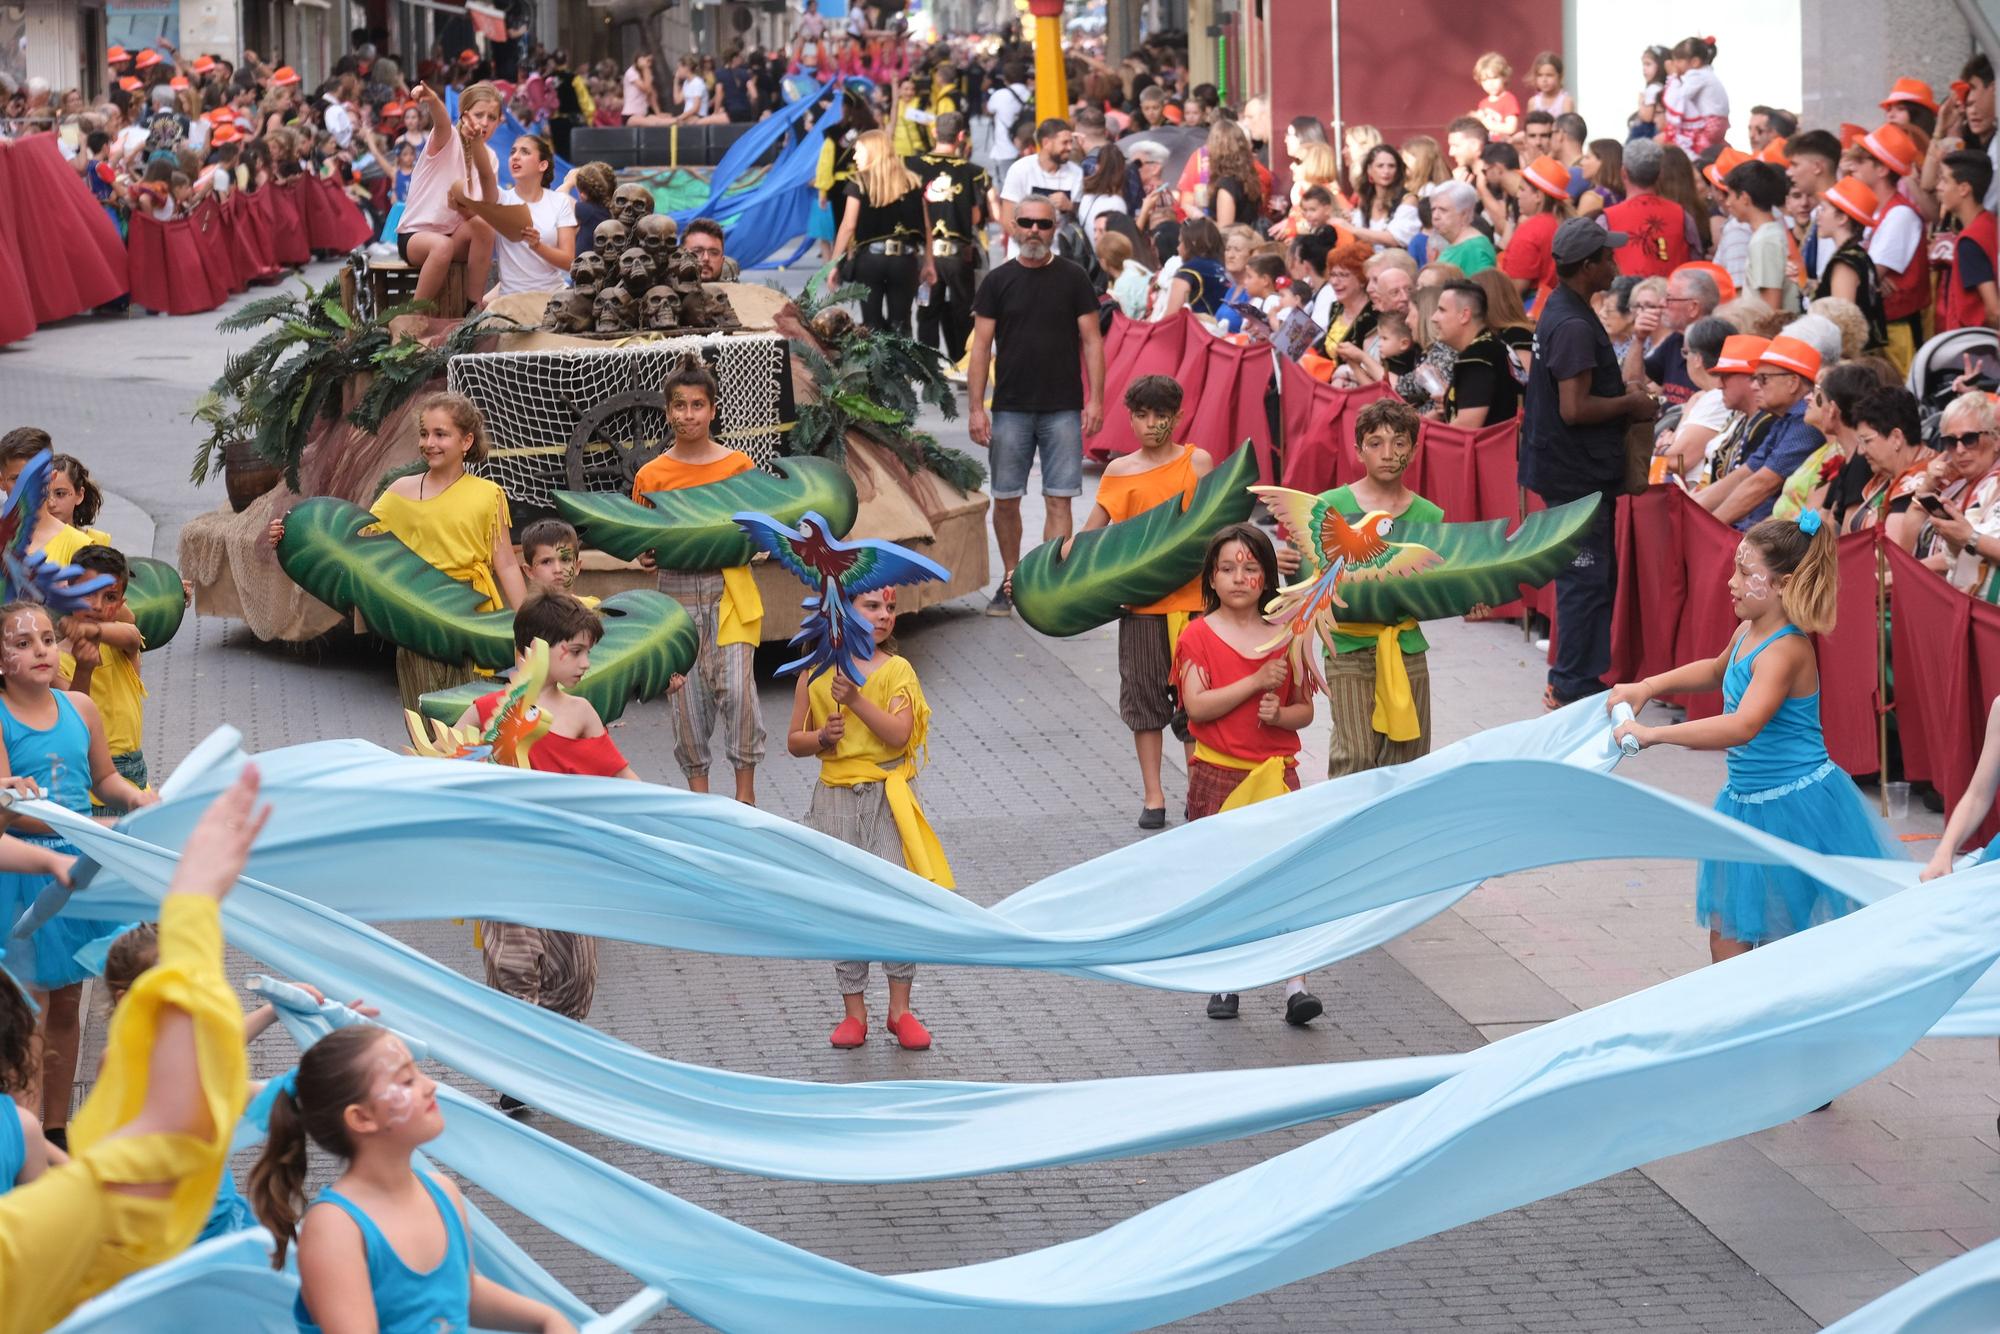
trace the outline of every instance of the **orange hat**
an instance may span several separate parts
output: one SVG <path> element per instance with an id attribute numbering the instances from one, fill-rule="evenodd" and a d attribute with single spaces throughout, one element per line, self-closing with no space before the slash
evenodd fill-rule
<path id="1" fill-rule="evenodd" d="M 1738 334 L 1727 337 L 1712 373 L 1719 374 L 1752 374 L 1771 341 L 1755 336 Z"/>
<path id="2" fill-rule="evenodd" d="M 134 61 L 135 70 L 144 70 L 163 63 L 164 59 L 156 49 L 150 47 L 140 51 Z"/>
<path id="3" fill-rule="evenodd" d="M 1905 130 L 1897 125 L 1886 123 L 1861 138 L 1860 143 L 1877 161 L 1899 176 L 1907 176 L 1917 167 L 1920 155 L 1913 141 Z"/>
<path id="4" fill-rule="evenodd" d="M 118 86 L 124 91 L 131 93 L 139 92 L 143 87 L 141 81 L 135 77 L 127 75 L 120 78 Z"/>
<path id="5" fill-rule="evenodd" d="M 121 46 L 114 45 L 107 51 L 107 63 L 114 65 L 122 64 L 128 62 L 131 58 L 128 52 Z"/>
<path id="6" fill-rule="evenodd" d="M 462 51 L 458 58 L 458 64 L 469 66 L 478 64 L 479 58 L 476 50 L 468 48 Z"/>
<path id="7" fill-rule="evenodd" d="M 191 69 L 195 75 L 205 75 L 216 67 L 216 62 L 212 56 L 205 54 L 196 58 L 192 64 Z"/>
<path id="8" fill-rule="evenodd" d="M 1716 160 L 1703 170 L 1704 175 L 1717 190 L 1726 188 L 1724 179 L 1735 167 L 1752 160 L 1751 155 L 1733 147 L 1725 145 Z"/>
<path id="9" fill-rule="evenodd" d="M 301 80 L 299 74 L 291 66 L 281 66 L 271 75 L 271 81 L 274 86 L 290 86 L 299 84 Z"/>
<path id="10" fill-rule="evenodd" d="M 1884 109 L 1899 103 L 1909 103 L 1921 106 L 1933 113 L 1938 111 L 1938 104 L 1929 84 L 1923 80 L 1905 77 L 1896 79 L 1889 94 L 1879 105 Z"/>
<path id="11" fill-rule="evenodd" d="M 1175 124 L 1182 124 L 1184 118 L 1182 108 L 1170 102 L 1162 108 L 1162 113 L 1165 119 Z"/>
<path id="12" fill-rule="evenodd" d="M 1849 122 L 1842 122 L 1839 136 L 1841 147 L 1843 152 L 1860 142 L 1867 132 L 1866 127 Z"/>
<path id="13" fill-rule="evenodd" d="M 210 147 L 218 147 L 241 140 L 244 136 L 241 130 L 232 122 L 220 124 L 211 134 Z"/>
<path id="14" fill-rule="evenodd" d="M 235 121 L 235 113 L 232 108 L 225 106 L 216 108 L 205 114 L 204 118 L 212 124 L 218 125 Z"/>
<path id="15" fill-rule="evenodd" d="M 1822 194 L 1821 198 L 1865 228 L 1873 226 L 1879 211 L 1879 203 L 1873 191 L 1856 178 L 1851 176 L 1843 178 Z"/>
<path id="16" fill-rule="evenodd" d="M 1522 170 L 1523 177 L 1546 194 L 1559 201 L 1568 199 L 1569 171 L 1558 160 L 1551 156 L 1545 155 L 1537 158 Z"/>
<path id="17" fill-rule="evenodd" d="M 169 79 L 169 87 L 176 91 L 182 91 L 188 89 L 190 86 L 189 80 L 183 76 L 175 76 Z"/>
<path id="18" fill-rule="evenodd" d="M 1797 338 L 1781 335 L 1772 339 L 1758 359 L 1758 366 L 1769 366 L 1796 374 L 1809 381 L 1815 381 L 1821 367 L 1821 357 L 1817 350 L 1807 343 Z"/>
<path id="19" fill-rule="evenodd" d="M 1726 303 L 1736 298 L 1736 287 L 1725 268 L 1713 262 L 1696 260 L 1684 263 L 1674 270 L 1675 274 L 1691 271 L 1698 271 L 1708 276 L 1714 283 L 1718 292 L 1718 303 Z"/>
<path id="20" fill-rule="evenodd" d="M 1790 159 L 1785 156 L 1785 140 L 1774 138 L 1756 156 L 1756 160 L 1783 168 L 1789 167 Z"/>

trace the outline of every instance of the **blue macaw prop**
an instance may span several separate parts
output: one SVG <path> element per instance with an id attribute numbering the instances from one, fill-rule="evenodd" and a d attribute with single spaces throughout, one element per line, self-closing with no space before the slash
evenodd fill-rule
<path id="1" fill-rule="evenodd" d="M 800 518 L 797 531 L 762 513 L 746 512 L 732 516 L 753 542 L 813 591 L 802 604 L 810 613 L 791 642 L 806 645 L 805 655 L 779 669 L 780 674 L 803 670 L 812 678 L 835 667 L 857 684 L 867 679 L 861 664 L 873 655 L 873 629 L 851 605 L 851 599 L 868 592 L 931 580 L 948 581 L 951 573 L 935 562 L 895 543 L 877 539 L 838 540 L 821 514 L 809 511 Z"/>
<path id="2" fill-rule="evenodd" d="M 53 615 L 60 616 L 84 609 L 91 595 L 113 584 L 111 576 L 101 573 L 87 573 L 75 564 L 53 564 L 41 550 L 29 550 L 29 544 L 45 502 L 52 465 L 52 453 L 44 449 L 25 466 L 13 489 L 0 500 L 0 601 L 31 601 L 45 605 Z"/>

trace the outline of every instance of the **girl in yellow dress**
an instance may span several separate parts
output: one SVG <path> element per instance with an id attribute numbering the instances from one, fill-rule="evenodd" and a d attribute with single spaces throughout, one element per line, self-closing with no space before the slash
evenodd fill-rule
<path id="1" fill-rule="evenodd" d="M 889 860 L 901 860 L 909 870 L 947 889 L 956 887 L 946 857 L 918 802 L 913 786 L 926 742 L 930 710 L 911 664 L 895 654 L 892 639 L 895 618 L 893 589 L 857 595 L 852 605 L 873 628 L 875 645 L 860 686 L 836 670 L 798 681 L 788 735 L 788 751 L 796 757 L 819 757 L 821 768 L 805 823 L 812 828 Z M 865 961 L 841 961 L 833 965 L 846 1013 L 829 1040 L 837 1048 L 856 1048 L 866 1041 L 868 1021 L 865 992 L 871 964 Z M 909 1008 L 915 964 L 884 962 L 889 990 L 887 1029 L 906 1050 L 928 1049 L 932 1036 Z"/>
<path id="2" fill-rule="evenodd" d="M 503 490 L 490 480 L 467 473 L 465 464 L 481 462 L 491 450 L 480 412 L 466 396 L 441 392 L 425 399 L 419 408 L 418 450 L 426 471 L 394 480 L 370 509 L 381 522 L 377 528 L 393 534 L 424 560 L 483 595 L 479 612 L 519 606 L 525 596 L 525 583 L 512 542 L 510 510 Z M 396 655 L 398 685 L 404 709 L 417 711 L 421 695 L 470 681 L 478 674 L 468 662 L 442 663 L 399 646 Z M 280 517 L 269 526 L 273 545 L 283 536 L 284 522 Z"/>
<path id="3" fill-rule="evenodd" d="M 72 1159 L 0 1198 L 0 1334 L 25 1334 L 50 1328 L 81 1302 L 136 1272 L 169 1258 L 190 1245 L 207 1218 L 247 1094 L 242 1010 L 224 976 L 219 903 L 234 885 L 267 813 L 255 811 L 259 776 L 248 765 L 234 785 L 215 800 L 193 829 L 160 910 L 160 964 L 142 976 L 112 1017 L 101 1078 L 71 1127 Z"/>

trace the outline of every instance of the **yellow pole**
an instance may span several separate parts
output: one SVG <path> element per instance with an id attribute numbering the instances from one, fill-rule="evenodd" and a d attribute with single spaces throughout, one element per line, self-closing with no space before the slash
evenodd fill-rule
<path id="1" fill-rule="evenodd" d="M 1062 22 L 1063 0 L 1029 0 L 1029 8 L 1035 19 L 1034 40 L 1036 59 L 1036 118 L 1038 122 L 1050 119 L 1068 119 L 1070 104 L 1067 88 Z"/>

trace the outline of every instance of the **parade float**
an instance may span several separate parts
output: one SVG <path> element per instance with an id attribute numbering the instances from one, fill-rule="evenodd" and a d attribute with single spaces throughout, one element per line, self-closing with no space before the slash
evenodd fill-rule
<path id="1" fill-rule="evenodd" d="M 702 283 L 667 229 L 639 210 L 600 242 L 632 241 L 611 264 L 580 264 L 577 289 L 503 297 L 464 321 L 437 320 L 411 308 L 373 309 L 356 281 L 253 301 L 224 321 L 225 331 L 257 330 L 259 341 L 231 357 L 194 415 L 209 431 L 195 455 L 194 479 L 225 478 L 229 502 L 185 527 L 179 555 L 201 614 L 241 620 L 262 640 L 305 641 L 349 625 L 423 654 L 498 668 L 511 660 L 508 612 L 477 614 L 477 599 L 388 535 L 368 533 L 367 508 L 392 478 L 417 466 L 415 406 L 427 391 L 450 388 L 478 404 L 495 447 L 475 470 L 504 488 L 517 527 L 550 514 L 570 518 L 584 537 L 576 592 L 606 598 L 608 639 L 585 689 L 604 714 L 663 691 L 692 637 L 636 557 L 656 550 L 670 568 L 715 568 L 745 558 L 746 539 L 731 517 L 748 508 L 790 521 L 811 510 L 833 517 L 841 536 L 892 541 L 925 552 L 954 577 L 910 590 L 902 605 L 912 611 L 981 587 L 988 581 L 982 468 L 913 426 L 924 404 L 955 416 L 955 396 L 936 355 L 904 339 L 859 328 L 839 306 L 855 293 L 811 284 L 796 301 L 761 284 Z M 629 498 L 637 470 L 672 441 L 659 386 L 676 367 L 704 364 L 719 382 L 715 438 L 750 455 L 759 471 L 641 506 Z M 761 562 L 755 573 L 767 601 L 764 640 L 790 639 L 802 617 L 791 575 Z M 298 512 L 281 550 L 266 537 L 271 520 Z"/>

